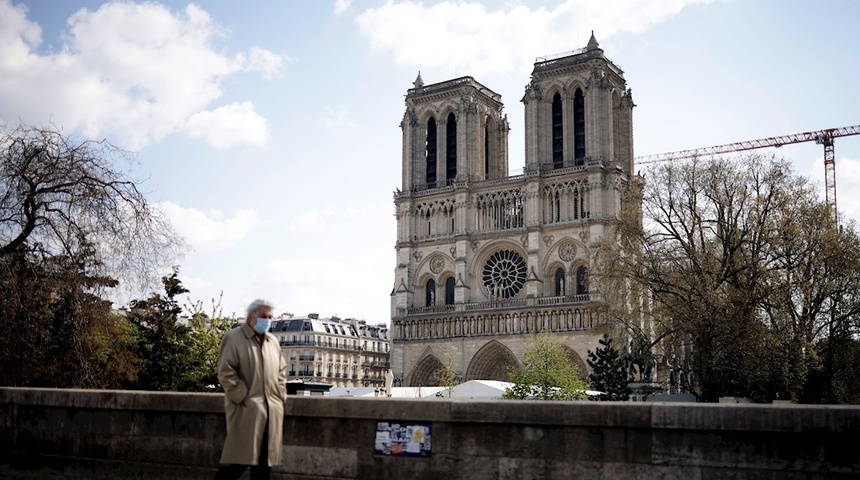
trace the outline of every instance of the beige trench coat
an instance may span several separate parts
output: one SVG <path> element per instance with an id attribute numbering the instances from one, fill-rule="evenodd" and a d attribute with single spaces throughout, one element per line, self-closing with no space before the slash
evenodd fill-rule
<path id="1" fill-rule="evenodd" d="M 221 342 L 218 365 L 218 379 L 224 390 L 227 435 L 220 460 L 221 464 L 257 465 L 266 421 L 269 427 L 268 452 L 268 465 L 273 466 L 281 463 L 283 419 L 286 390 L 286 363 L 276 338 L 267 332 L 261 345 L 257 342 L 253 330 L 246 324 L 227 332 Z"/>

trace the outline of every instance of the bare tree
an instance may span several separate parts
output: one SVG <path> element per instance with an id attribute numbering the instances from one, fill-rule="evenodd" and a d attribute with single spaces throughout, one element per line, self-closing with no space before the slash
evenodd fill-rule
<path id="1" fill-rule="evenodd" d="M 29 255 L 48 257 L 75 257 L 85 251 L 92 260 L 88 268 L 92 271 L 125 280 L 150 282 L 157 278 L 156 268 L 169 264 L 176 258 L 181 241 L 167 221 L 155 212 L 135 183 L 121 167 L 130 165 L 131 155 L 104 141 L 74 141 L 55 128 L 20 126 L 13 130 L 0 134 L 0 258 L 26 250 Z"/>
<path id="2" fill-rule="evenodd" d="M 860 256 L 853 224 L 839 230 L 807 179 L 795 175 L 787 162 L 770 156 L 752 155 L 729 160 L 698 160 L 659 165 L 646 171 L 647 182 L 640 193 L 634 188 L 618 225 L 616 242 L 606 242 L 600 251 L 603 287 L 615 318 L 659 347 L 670 372 L 684 389 L 710 400 L 723 395 L 739 395 L 760 398 L 798 398 L 805 377 L 796 374 L 816 361 L 816 343 L 834 328 L 829 324 L 848 325 L 859 314 L 856 305 L 860 292 L 856 266 Z"/>
<path id="3" fill-rule="evenodd" d="M 105 141 L 74 141 L 56 129 L 21 126 L 11 131 L 0 132 L 0 304 L 0 365 L 0 384 L 64 387 L 117 387 L 134 385 L 140 362 L 128 348 L 133 342 L 131 327 L 125 317 L 111 315 L 111 303 L 104 298 L 105 289 L 116 287 L 119 279 L 129 293 L 149 288 L 159 276 L 158 268 L 172 263 L 181 243 L 168 224 L 151 206 L 124 169 L 133 158 Z"/>

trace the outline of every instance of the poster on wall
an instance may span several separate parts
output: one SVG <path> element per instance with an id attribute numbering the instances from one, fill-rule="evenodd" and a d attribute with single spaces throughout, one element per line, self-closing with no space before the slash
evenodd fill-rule
<path id="1" fill-rule="evenodd" d="M 375 444 L 375 453 L 379 455 L 425 457 L 429 457 L 431 453 L 431 424 L 406 424 L 386 422 L 378 422 L 376 431 Z"/>

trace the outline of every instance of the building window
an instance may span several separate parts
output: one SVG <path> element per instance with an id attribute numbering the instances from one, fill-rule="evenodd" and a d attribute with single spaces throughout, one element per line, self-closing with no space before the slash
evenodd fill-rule
<path id="1" fill-rule="evenodd" d="M 554 283 L 555 289 L 555 296 L 561 296 L 565 295 L 565 272 L 563 268 L 558 268 L 555 273 Z"/>
<path id="2" fill-rule="evenodd" d="M 559 168 L 563 167 L 563 123 L 562 102 L 560 94 L 556 93 L 553 98 L 552 103 L 552 152 L 553 168 Z"/>
<path id="3" fill-rule="evenodd" d="M 510 250 L 500 250 L 489 257 L 484 266 L 482 274 L 483 285 L 488 296 L 492 299 L 507 299 L 516 296 L 525 284 L 527 272 L 526 263 L 518 253 Z"/>
<path id="4" fill-rule="evenodd" d="M 489 115 L 486 120 L 485 126 L 484 139 L 484 179 L 489 179 L 490 173 L 490 138 L 489 119 Z"/>
<path id="5" fill-rule="evenodd" d="M 576 165 L 583 165 L 585 157 L 585 128 L 584 97 L 581 89 L 577 89 L 574 94 L 573 107 L 574 105 L 574 156 Z"/>
<path id="6" fill-rule="evenodd" d="M 455 280 L 453 277 L 449 277 L 445 283 L 445 305 L 453 305 L 455 298 L 454 292 Z"/>
<path id="7" fill-rule="evenodd" d="M 436 294 L 435 290 L 436 288 L 435 280 L 431 279 L 427 281 L 425 292 L 426 299 L 425 306 L 435 306 Z"/>
<path id="8" fill-rule="evenodd" d="M 447 184 L 452 184 L 457 175 L 457 124 L 455 115 L 451 113 L 447 116 L 446 129 L 446 174 Z"/>
<path id="9" fill-rule="evenodd" d="M 588 278 L 587 267 L 583 266 L 579 266 L 576 271 L 576 294 L 579 295 L 588 294 Z"/>
<path id="10" fill-rule="evenodd" d="M 429 118 L 427 126 L 426 149 L 426 182 L 429 189 L 435 187 L 436 181 L 437 149 L 437 128 L 435 118 Z"/>

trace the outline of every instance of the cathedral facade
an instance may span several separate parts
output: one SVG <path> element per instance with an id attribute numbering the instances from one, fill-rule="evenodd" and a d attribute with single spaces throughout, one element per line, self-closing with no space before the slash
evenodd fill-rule
<path id="1" fill-rule="evenodd" d="M 510 369 L 520 367 L 524 345 L 537 333 L 548 332 L 565 345 L 584 373 L 587 350 L 597 348 L 598 336 L 593 329 L 607 322 L 607 307 L 590 273 L 597 246 L 618 218 L 623 193 L 631 179 L 633 164 L 632 123 L 633 100 L 621 70 L 608 59 L 592 35 L 586 48 L 559 57 L 538 59 L 523 98 L 525 114 L 525 167 L 522 175 L 509 175 L 507 141 L 509 128 L 500 95 L 468 76 L 426 86 L 419 75 L 406 97 L 406 110 L 402 123 L 402 187 L 395 194 L 397 230 L 395 281 L 392 293 L 391 367 L 398 385 L 409 386 L 436 385 L 435 372 L 451 361 L 462 382 L 474 379 L 507 380 Z"/>

